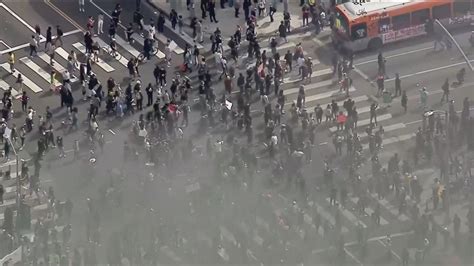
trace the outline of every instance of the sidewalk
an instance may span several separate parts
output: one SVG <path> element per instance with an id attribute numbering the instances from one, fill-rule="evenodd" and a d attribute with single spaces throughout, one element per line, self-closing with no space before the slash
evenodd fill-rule
<path id="1" fill-rule="evenodd" d="M 216 7 L 216 17 L 219 23 L 211 23 L 208 17 L 203 20 L 204 41 L 209 40 L 209 36 L 219 27 L 225 40 L 229 38 L 233 35 L 238 24 L 242 27 L 243 35 L 245 32 L 245 18 L 243 9 L 241 7 L 239 19 L 234 17 L 234 8 L 227 5 L 225 9 L 221 9 L 218 1 Z M 278 0 L 277 11 L 274 15 L 274 22 L 270 24 L 270 18 L 267 16 L 258 17 L 257 35 L 264 36 L 276 34 L 281 21 L 283 20 L 283 5 Z M 299 31 L 304 30 L 311 30 L 312 26 L 302 28 L 301 9 L 299 6 L 299 1 L 290 1 L 289 10 L 291 17 L 291 27 L 292 31 L 296 29 Z M 178 14 L 183 15 L 185 24 L 184 31 L 186 36 L 182 37 L 186 39 L 191 38 L 192 34 L 192 30 L 189 26 L 192 11 L 187 10 L 185 6 L 185 0 L 180 6 L 178 3 Z M 171 10 L 171 5 L 168 0 L 148 0 L 148 3 L 168 17 Z M 196 2 L 194 10 L 195 16 L 199 19 L 201 19 L 200 1 L 194 1 Z M 169 19 L 166 24 L 170 25 Z"/>

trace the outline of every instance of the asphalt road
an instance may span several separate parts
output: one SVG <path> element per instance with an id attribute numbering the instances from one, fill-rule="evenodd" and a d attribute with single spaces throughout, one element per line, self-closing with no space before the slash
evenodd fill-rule
<path id="1" fill-rule="evenodd" d="M 210 178 L 212 168 L 200 166 L 206 163 L 205 158 L 196 157 L 195 162 L 181 165 L 182 170 L 171 179 L 167 178 L 167 169 L 159 169 L 160 176 L 150 182 L 146 180 L 147 169 L 143 164 L 123 163 L 123 143 L 127 136 L 131 120 L 136 119 L 137 115 L 118 123 L 101 120 L 100 125 L 106 135 L 107 142 L 104 156 L 100 156 L 95 176 L 82 160 L 87 160 L 87 150 L 79 161 L 73 160 L 70 151 L 65 159 L 58 160 L 52 150 L 43 172 L 45 176 L 51 176 L 58 198 L 63 199 L 70 198 L 75 202 L 74 217 L 74 237 L 77 244 L 84 244 L 84 214 L 86 197 L 97 197 L 97 190 L 109 181 L 108 169 L 115 168 L 124 170 L 128 175 L 120 182 L 125 199 L 122 208 L 113 207 L 105 214 L 104 239 L 108 233 L 120 230 L 127 224 L 143 225 L 142 237 L 146 238 L 150 215 L 146 210 L 152 207 L 173 231 L 178 228 L 189 242 L 190 251 L 172 248 L 184 262 L 223 263 L 216 256 L 212 246 L 207 246 L 206 237 L 213 239 L 216 232 L 221 231 L 221 242 L 235 262 L 242 256 L 222 228 L 222 225 L 237 238 L 249 238 L 248 248 L 259 261 L 278 263 L 282 259 L 286 261 L 305 261 L 311 263 L 312 259 L 323 257 L 333 258 L 330 247 L 333 243 L 318 236 L 309 242 L 300 236 L 300 229 L 306 232 L 313 229 L 311 220 L 284 232 L 275 221 L 275 213 L 283 213 L 293 226 L 292 200 L 301 201 L 295 190 L 269 189 L 264 184 L 267 179 L 265 172 L 258 179 L 258 192 L 249 192 L 214 184 Z M 387 71 L 390 78 L 397 72 L 402 75 L 402 88 L 407 90 L 409 98 L 409 110 L 407 114 L 402 113 L 398 98 L 394 99 L 392 106 L 378 115 L 388 117 L 379 123 L 385 126 L 400 125 L 391 130 L 387 130 L 385 139 L 414 133 L 421 124 L 421 112 L 418 108 L 418 83 L 430 92 L 429 105 L 437 109 L 444 109 L 446 105 L 439 105 L 441 84 L 447 76 L 453 81 L 457 70 L 465 66 L 455 51 L 431 52 L 431 42 L 417 40 L 393 45 L 383 50 L 387 61 Z M 410 230 L 410 220 L 392 212 L 390 206 L 382 208 L 382 215 L 388 224 L 378 228 L 372 226 L 370 217 L 360 215 L 355 211 L 357 199 L 350 200 L 347 210 L 342 210 L 343 224 L 347 231 L 344 235 L 345 243 L 352 243 L 355 238 L 354 229 L 359 221 L 369 226 L 369 255 L 364 262 L 359 256 L 356 245 L 348 245 L 346 258 L 349 265 L 364 265 L 379 264 L 386 249 L 380 241 L 387 234 L 404 234 Z M 310 187 L 310 197 L 320 211 L 326 211 L 323 220 L 332 221 L 338 208 L 329 206 L 327 199 L 328 191 L 317 191 L 315 180 L 323 174 L 322 159 L 328 156 L 333 158 L 332 137 L 326 126 L 321 126 L 318 130 L 312 164 L 305 165 L 305 176 Z M 361 99 L 357 104 L 359 110 L 365 109 L 370 102 L 369 97 L 375 94 L 376 90 L 370 83 L 377 66 L 375 54 L 364 53 L 355 58 L 356 71 L 352 73 L 355 91 L 351 93 L 351 97 Z M 54 120 L 58 122 L 64 118 L 65 111 L 59 109 L 59 97 L 48 92 L 49 84 L 26 66 L 19 63 L 18 69 L 45 90 L 37 94 L 27 91 L 32 96 L 31 103 L 39 113 L 43 113 L 47 105 L 54 109 Z M 36 19 L 27 20 L 31 26 L 40 23 L 42 27 L 58 24 L 58 17 L 78 26 L 84 26 L 88 15 L 96 15 L 100 10 L 86 0 L 86 13 L 77 13 L 77 5 L 75 1 L 62 2 L 52 1 L 64 12 L 41 22 Z M 331 81 L 330 75 L 322 74 L 314 77 L 306 92 L 306 97 L 315 99 L 307 102 L 309 107 L 330 102 L 333 97 L 332 91 L 338 90 L 337 86 L 324 85 L 309 89 L 313 83 Z M 203 184 L 213 187 L 211 196 L 222 199 L 203 207 L 189 206 L 194 197 L 186 193 L 184 187 L 196 180 L 201 180 Z M 306 52 L 322 63 L 315 65 L 314 71 L 319 74 L 328 72 L 331 49 L 309 39 L 302 42 Z M 128 72 L 118 61 L 101 54 L 102 59 L 115 69 L 111 72 L 106 72 L 96 65 L 92 68 L 103 84 L 109 76 L 121 83 L 122 88 L 129 84 Z M 275 234 L 287 241 L 287 253 L 281 254 L 279 248 L 267 250 L 261 247 L 255 235 L 266 239 Z M 413 140 L 391 142 L 385 146 L 381 156 L 384 162 L 396 151 L 403 156 L 413 144 Z M 459 110 L 463 97 L 472 96 L 472 77 L 467 74 L 465 86 L 452 89 L 452 96 Z M 409 234 L 398 237 L 393 236 L 393 251 L 400 257 L 401 249 L 411 240 Z M 299 83 L 295 80 L 282 85 L 287 94 L 287 103 L 295 99 Z M 81 101 L 80 91 L 75 84 L 74 89 L 75 100 L 80 109 L 80 122 L 85 118 L 88 103 Z M 141 79 L 146 85 L 152 78 L 153 61 L 141 66 Z M 82 35 L 78 33 L 65 38 L 64 49 L 70 52 L 73 43 L 82 42 Z M 123 4 L 122 24 L 126 24 L 131 19 L 134 3 Z M 255 124 L 260 131 L 262 122 L 261 106 L 258 102 L 253 104 Z M 70 150 L 74 140 L 83 138 L 82 131 L 65 136 L 66 150 Z M 191 135 L 197 130 L 198 113 L 193 113 L 189 119 L 194 123 L 185 131 Z M 115 3 L 111 1 L 96 1 L 100 7 L 110 13 Z M 336 158 L 332 163 L 340 168 L 338 174 L 342 179 L 345 175 L 342 159 Z M 14 78 L 0 68 L 0 78 L 10 84 L 14 84 Z M 53 10 L 48 5 L 41 5 L 40 10 L 32 12 L 45 19 L 42 15 Z M 261 199 L 259 194 L 269 191 L 273 192 L 273 197 L 267 201 Z M 428 186 L 432 183 L 433 174 L 419 177 Z M 43 69 L 49 72 L 50 67 L 39 59 L 32 59 Z M 462 46 L 467 46 L 467 34 L 457 34 Z M 433 252 L 432 261 L 438 261 L 446 254 Z M 25 116 L 17 112 L 15 123 L 21 124 Z M 173 63 L 178 64 L 183 56 L 173 53 Z M 37 148 L 34 142 L 26 148 L 33 154 Z M 205 139 L 196 139 L 196 145 L 205 147 Z M 223 88 L 219 82 L 214 89 L 220 94 Z M 17 51 L 17 59 L 26 55 L 26 51 Z M 56 59 L 61 65 L 65 65 L 65 60 L 57 55 Z M 370 166 L 363 166 L 361 172 L 370 173 Z M 21 32 L 21 26 L 15 24 L 12 30 Z M 173 72 L 171 67 L 168 71 L 168 80 L 172 78 Z M 151 17 L 152 10 L 147 9 L 145 17 Z M 193 249 L 199 249 L 199 256 L 193 256 Z M 296 73 L 291 73 L 290 80 L 297 79 Z M 140 52 L 140 45 L 134 43 L 133 47 Z M 360 120 L 368 118 L 366 112 L 361 115 Z M 162 251 L 164 260 L 171 258 Z M 393 82 L 387 81 L 387 87 L 393 86 Z M 395 205 L 390 197 L 387 204 Z M 181 48 L 182 40 L 175 40 Z M 29 141 L 34 141 L 36 136 L 30 136 Z M 398 263 L 395 255 L 392 264 Z M 20 13 L 27 18 L 29 13 Z M 18 13 L 28 10 L 20 8 Z M 100 36 L 106 42 L 107 36 Z M 371 200 L 371 207 L 377 200 Z"/>

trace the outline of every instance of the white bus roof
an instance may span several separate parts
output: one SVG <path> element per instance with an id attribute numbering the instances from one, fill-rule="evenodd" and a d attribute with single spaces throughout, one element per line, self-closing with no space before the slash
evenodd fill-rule
<path id="1" fill-rule="evenodd" d="M 355 4 L 352 2 L 347 2 L 342 4 L 349 14 L 353 16 L 357 16 L 361 15 L 375 11 L 381 10 L 394 7 L 399 6 L 416 1 L 417 0 L 370 0 L 363 3 Z"/>

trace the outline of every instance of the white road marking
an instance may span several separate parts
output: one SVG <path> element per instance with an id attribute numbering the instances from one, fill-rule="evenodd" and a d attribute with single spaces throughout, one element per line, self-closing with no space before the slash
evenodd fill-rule
<path id="1" fill-rule="evenodd" d="M 137 57 L 139 56 L 140 52 L 137 50 L 131 45 L 126 41 L 119 36 L 117 35 L 115 36 L 116 42 L 116 43 L 129 52 L 132 56 Z"/>
<path id="2" fill-rule="evenodd" d="M 426 47 L 409 51 L 392 55 L 386 56 L 385 59 L 388 59 L 402 56 L 407 55 L 414 53 L 431 49 L 433 49 L 433 46 L 429 46 L 431 47 Z M 377 62 L 377 59 L 372 59 L 374 60 L 369 60 L 362 62 L 354 64 L 356 66 L 364 65 L 367 64 Z"/>
<path id="3" fill-rule="evenodd" d="M 140 45 L 144 46 L 144 39 L 141 35 L 137 34 L 133 34 L 135 35 L 132 35 L 132 38 L 136 40 L 134 41 L 137 41 Z M 158 49 L 156 56 L 160 59 L 161 59 L 165 58 L 165 54 L 159 50 Z"/>
<path id="4" fill-rule="evenodd" d="M 105 62 L 100 58 L 98 58 L 98 62 L 93 62 L 100 67 L 106 72 L 110 73 L 110 72 L 114 71 L 114 68 Z M 86 50 L 84 45 L 81 43 L 77 42 L 71 45 L 83 54 L 86 54 Z"/>
<path id="5" fill-rule="evenodd" d="M 66 70 L 64 67 L 55 60 L 53 58 L 53 66 L 52 66 L 59 74 L 63 75 Z M 50 56 L 43 52 L 39 52 L 38 55 L 38 57 L 46 63 L 49 64 L 50 62 Z M 79 80 L 75 77 L 70 79 L 70 82 L 73 83 Z M 69 73 L 72 74 L 74 73 Z"/>
<path id="6" fill-rule="evenodd" d="M 21 74 L 23 79 L 23 83 L 26 87 L 30 88 L 33 92 L 37 93 L 43 91 L 40 87 L 33 82 L 27 77 L 17 70 L 16 70 L 15 74 L 16 78 L 18 74 Z M 3 68 L 8 72 L 9 72 L 9 64 L 7 63 L 5 63 L 0 65 Z"/>
<path id="7" fill-rule="evenodd" d="M 12 49 L 10 48 L 12 47 L 7 44 L 2 40 L 0 40 L 1 45 L 2 44 L 9 49 Z"/>
<path id="8" fill-rule="evenodd" d="M 311 77 L 312 78 L 314 78 L 330 74 L 332 74 L 333 70 L 329 68 L 325 68 L 327 69 L 317 70 L 312 72 Z M 290 83 L 294 83 L 302 80 L 301 77 L 301 75 L 293 75 L 290 77 L 284 78 L 283 83 L 287 84 Z"/>
<path id="9" fill-rule="evenodd" d="M 377 118 L 377 122 L 380 122 L 392 118 L 392 114 L 390 113 L 386 113 L 388 114 L 378 115 Z M 366 119 L 363 120 L 357 122 L 357 128 L 366 127 L 364 126 L 370 125 L 370 118 Z M 332 132 L 333 133 L 337 131 L 337 126 L 336 126 L 329 128 L 330 132 Z"/>
<path id="10" fill-rule="evenodd" d="M 350 222 L 356 226 L 360 223 L 364 228 L 367 228 L 367 225 L 364 223 L 357 217 L 351 212 L 345 208 L 340 207 L 342 208 L 337 208 L 337 211 L 340 211 Z M 326 198 L 326 200 L 329 204 L 330 203 L 330 199 L 328 198 Z"/>
<path id="11" fill-rule="evenodd" d="M 24 57 L 19 60 L 34 72 L 44 79 L 48 84 L 50 84 L 51 78 L 51 73 L 49 73 L 44 70 L 38 65 L 29 58 L 28 57 Z M 23 80 L 24 78 L 24 84 L 28 87 L 30 87 L 34 92 L 34 90 L 29 86 L 34 84 L 28 84 L 28 83 L 22 73 Z M 55 79 L 53 84 L 55 87 L 61 85 L 59 81 Z M 40 91 L 35 91 L 35 93 L 42 91 L 43 90 L 38 90 Z"/>
<path id="12" fill-rule="evenodd" d="M 465 60 L 464 62 L 460 62 L 452 64 L 434 68 L 421 71 L 400 76 L 400 79 L 403 79 L 408 78 L 414 76 L 420 75 L 432 72 L 434 72 L 445 69 L 462 65 L 466 64 Z M 391 78 L 384 81 L 388 82 L 396 80 L 394 79 L 396 78 Z M 474 60 L 470 60 L 470 62 L 474 62 Z"/>
<path id="13" fill-rule="evenodd" d="M 97 37 L 94 37 L 94 41 L 95 39 L 99 44 L 99 45 L 103 50 L 104 52 L 108 54 L 109 46 L 108 44 L 107 44 L 101 39 Z M 116 51 L 120 56 L 120 60 L 117 60 L 119 63 L 126 67 L 127 67 L 128 61 L 125 57 Z M 111 57 L 113 58 L 112 55 Z"/>
<path id="14" fill-rule="evenodd" d="M 0 79 L 0 88 L 1 88 L 5 91 L 9 89 L 10 87 L 10 85 L 4 81 L 5 80 Z M 18 98 L 16 97 L 21 97 L 20 93 L 12 87 L 12 88 L 11 92 L 13 97 Z"/>
<path id="15" fill-rule="evenodd" d="M 31 31 L 34 33 L 36 33 L 35 28 L 30 25 L 23 19 L 17 14 L 7 6 L 3 3 L 0 3 L 0 7 L 4 8 L 4 9 L 19 21 L 26 27 Z M 40 40 L 45 40 L 45 37 L 42 35 L 40 35 Z"/>
<path id="16" fill-rule="evenodd" d="M 19 50 L 29 47 L 29 42 L 21 45 L 20 45 L 4 50 L 0 51 L 0 55 L 5 54 L 9 52 L 13 52 Z M 76 29 L 71 31 L 63 33 L 63 37 L 69 36 L 83 31 Z M 44 43 L 45 41 L 45 39 L 41 39 L 40 42 L 40 43 Z M 53 39 L 57 37 L 55 36 L 53 36 Z"/>
<path id="17" fill-rule="evenodd" d="M 363 266 L 363 263 L 358 260 L 357 257 L 347 250 L 347 248 L 344 248 L 344 251 L 355 261 L 358 265 Z"/>
<path id="18" fill-rule="evenodd" d="M 396 130 L 401 129 L 406 127 L 407 126 L 403 123 L 397 123 L 395 124 L 391 124 L 383 127 L 385 133 Z M 358 134 L 361 139 L 367 137 L 368 135 L 365 131 L 359 134 Z"/>

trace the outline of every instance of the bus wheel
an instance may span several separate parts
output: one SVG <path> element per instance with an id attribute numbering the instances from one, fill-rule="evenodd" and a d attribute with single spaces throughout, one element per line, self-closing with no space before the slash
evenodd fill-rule
<path id="1" fill-rule="evenodd" d="M 370 40 L 368 45 L 368 49 L 372 51 L 376 51 L 380 49 L 381 48 L 383 44 L 381 39 L 379 38 L 375 38 Z"/>

